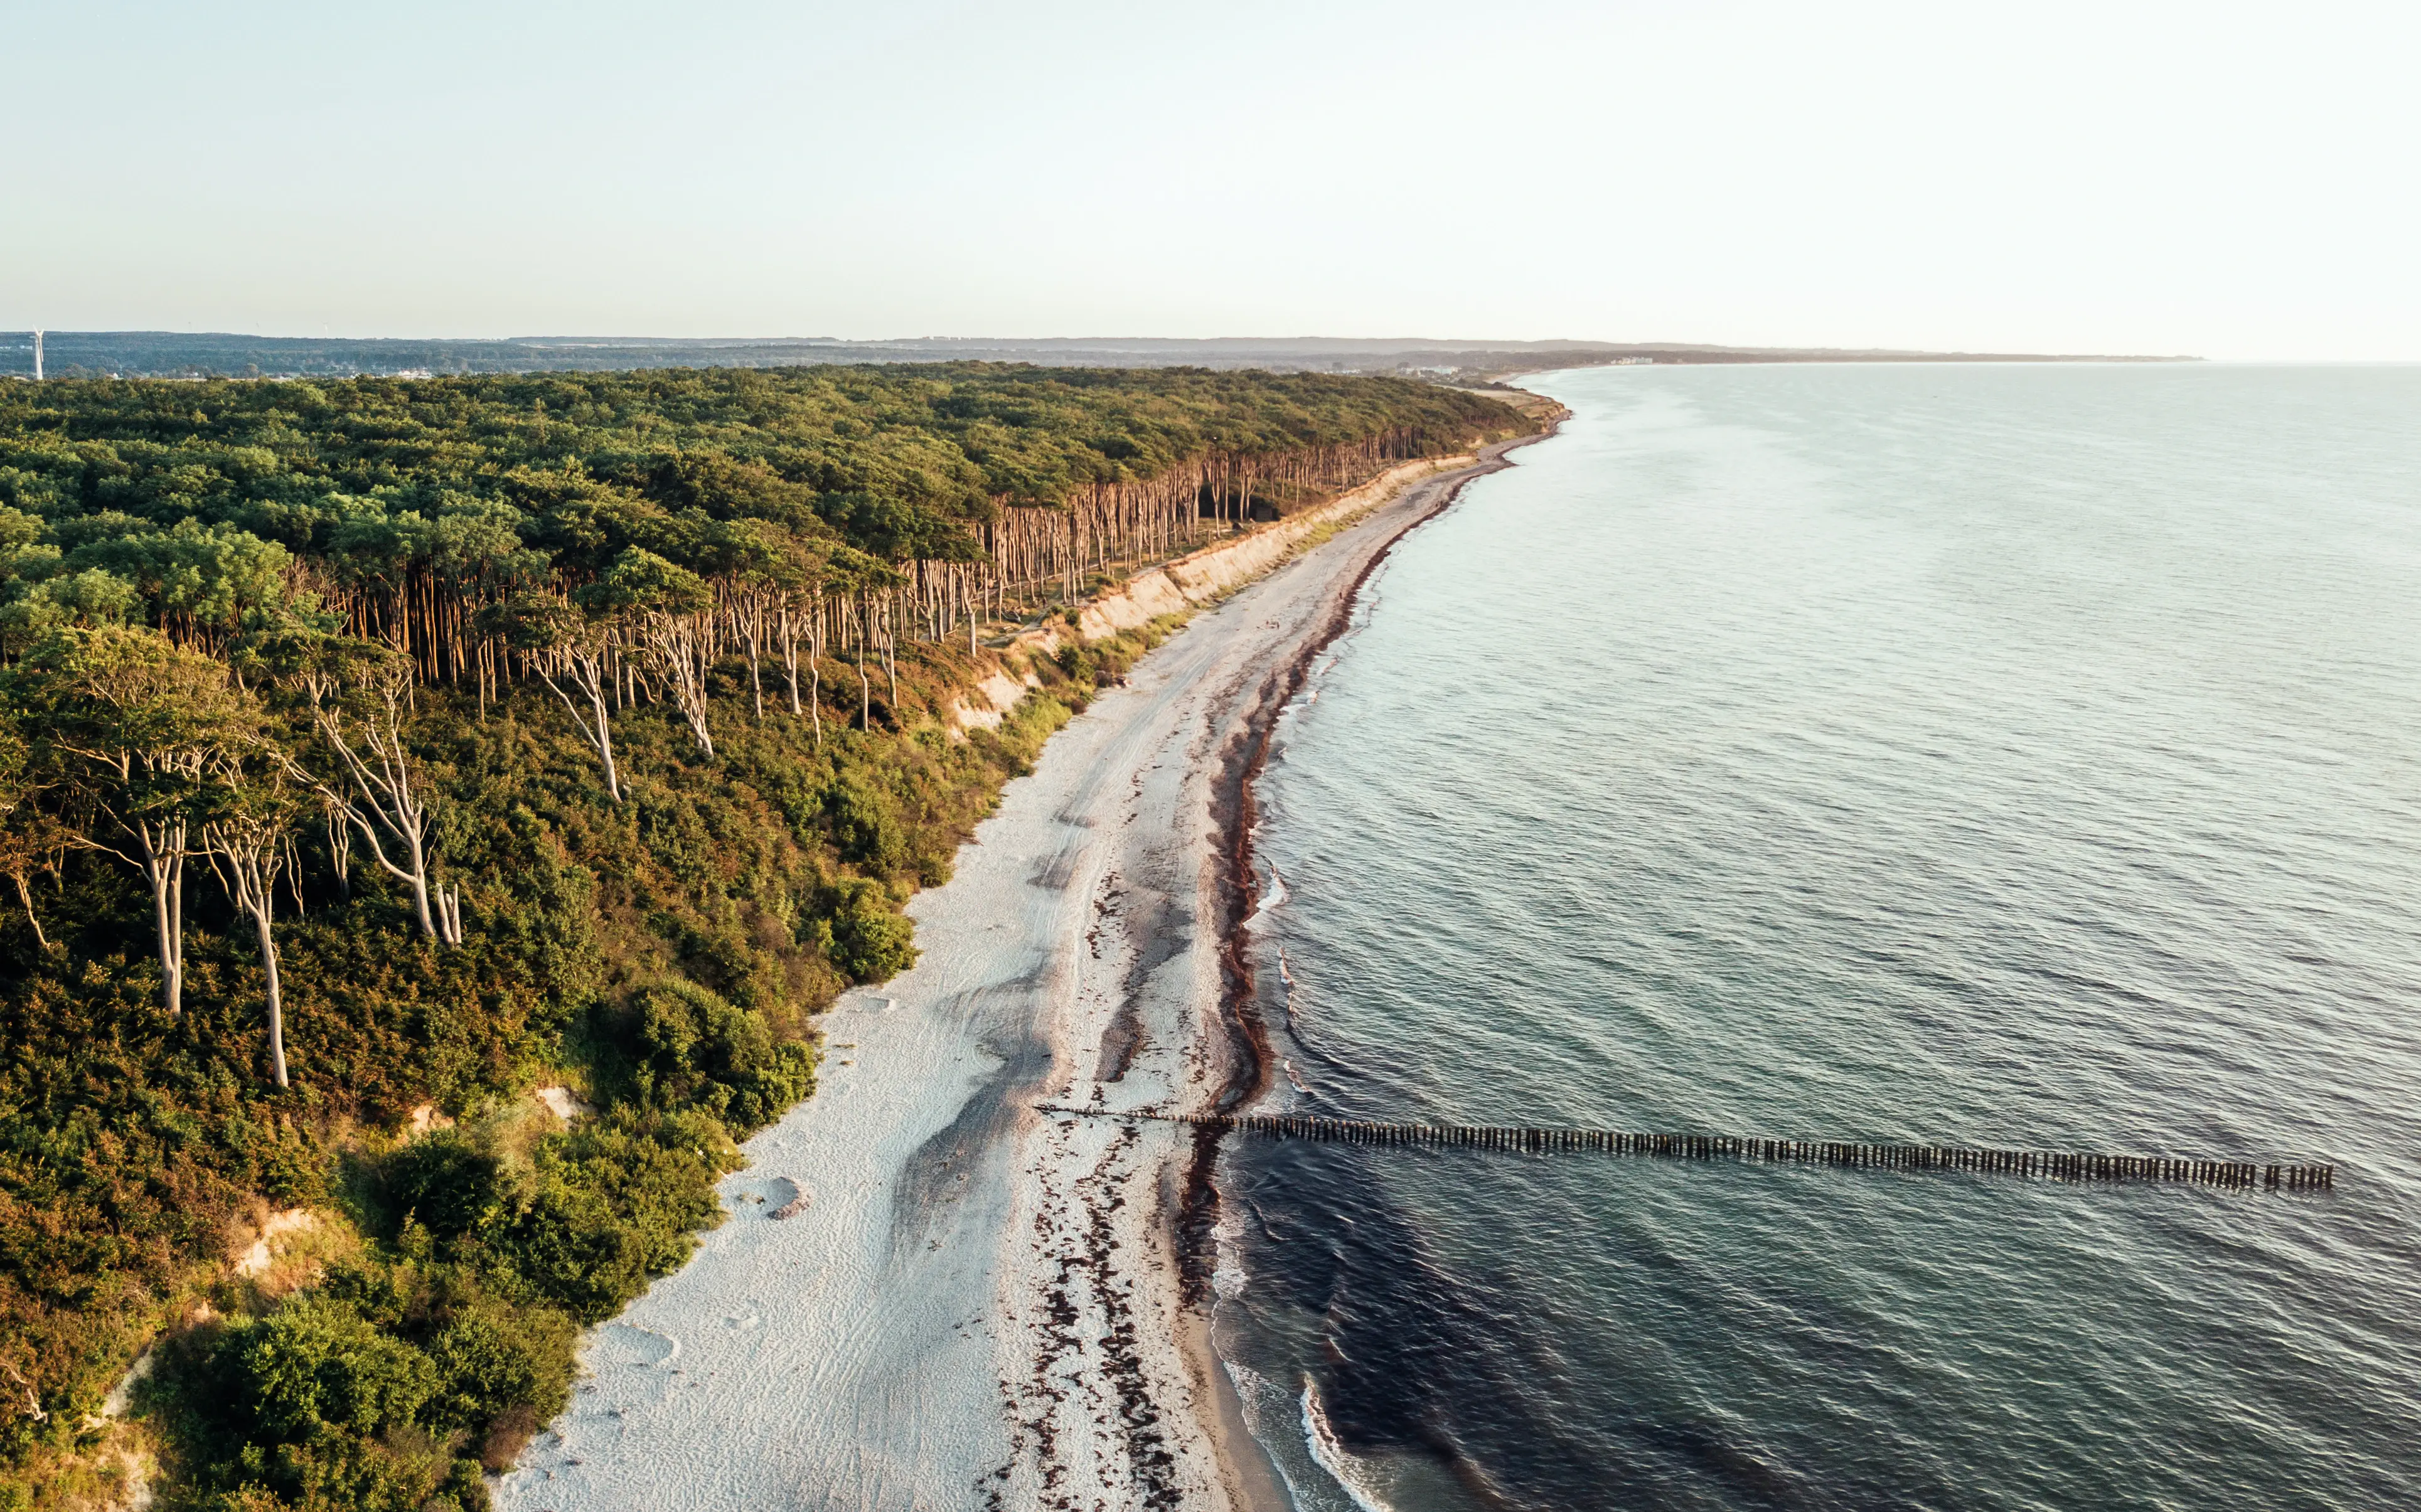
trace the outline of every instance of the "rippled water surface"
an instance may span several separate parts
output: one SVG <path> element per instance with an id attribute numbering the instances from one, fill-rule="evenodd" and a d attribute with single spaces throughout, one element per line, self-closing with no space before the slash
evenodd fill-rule
<path id="1" fill-rule="evenodd" d="M 1261 851 L 1289 893 L 1256 927 L 1264 985 L 1306 1111 L 1403 1121 L 1553 1124 L 2337 1162 L 2333 1196 L 2060 1186 L 2002 1177 L 1258 1145 L 1230 1150 L 1223 1336 L 1256 1426 L 1305 1508 L 2378 1508 L 2421 1505 L 2421 370 L 2153 366 L 1606 368 L 1540 380 L 1577 417 L 1401 545 L 1287 731 L 1265 782 Z"/>

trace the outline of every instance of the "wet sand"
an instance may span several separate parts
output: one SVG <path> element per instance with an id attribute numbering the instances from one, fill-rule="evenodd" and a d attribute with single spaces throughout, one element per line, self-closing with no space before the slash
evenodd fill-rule
<path id="1" fill-rule="evenodd" d="M 1208 1172 L 1175 1127 L 1045 1116 L 1036 1102 L 1194 1110 L 1248 1094 L 1260 1079 L 1227 944 L 1250 907 L 1248 780 L 1268 728 L 1310 659 L 1343 625 L 1354 588 L 1395 538 L 1443 506 L 1495 460 L 1413 482 L 1354 523 L 1196 617 L 1054 738 L 960 854 L 954 881 L 911 903 L 923 959 L 892 984 L 846 995 L 824 1022 L 829 1047 L 819 1092 L 745 1146 L 752 1164 L 721 1189 L 729 1222 L 703 1238 L 697 1257 L 590 1337 L 575 1402 L 497 1486 L 508 1512 L 765 1508 L 1257 1507 L 1282 1504 L 1275 1477 L 1242 1426 L 1209 1337 L 1180 1232 L 1204 1233 Z"/>

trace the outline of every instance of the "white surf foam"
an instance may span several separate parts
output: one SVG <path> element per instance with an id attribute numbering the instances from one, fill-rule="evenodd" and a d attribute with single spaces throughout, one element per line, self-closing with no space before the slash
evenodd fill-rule
<path id="1" fill-rule="evenodd" d="M 1306 1446 L 1315 1464 L 1330 1476 L 1362 1512 L 1395 1512 L 1368 1482 L 1368 1477 L 1338 1443 L 1326 1418 L 1314 1381 L 1306 1376 L 1301 1400 L 1302 1419 Z"/>

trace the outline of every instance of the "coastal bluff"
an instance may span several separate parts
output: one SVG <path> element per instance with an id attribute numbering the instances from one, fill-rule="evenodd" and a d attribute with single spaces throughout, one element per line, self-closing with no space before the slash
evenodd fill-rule
<path id="1" fill-rule="evenodd" d="M 1216 600 L 1267 572 L 1300 551 L 1366 515 L 1421 480 L 1471 466 L 1476 456 L 1462 453 L 1401 463 L 1327 501 L 1272 522 L 1244 526 L 1233 537 L 1142 571 L 1089 599 L 1077 610 L 1073 625 L 1062 620 L 1021 631 L 1001 647 L 1001 667 L 974 685 L 949 710 L 953 731 L 996 727 L 1040 679 L 1030 664 L 1035 658 L 1054 655 L 1071 639 L 1087 644 L 1144 626 L 1164 616 L 1185 613 Z"/>

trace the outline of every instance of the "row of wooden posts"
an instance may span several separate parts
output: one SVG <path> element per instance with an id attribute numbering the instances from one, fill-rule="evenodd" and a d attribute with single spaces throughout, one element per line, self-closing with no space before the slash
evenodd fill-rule
<path id="1" fill-rule="evenodd" d="M 1585 1152 L 1688 1160 L 1718 1160 L 1996 1174 L 2075 1181 L 2152 1181 L 2283 1191 L 2332 1190 L 2335 1167 L 2329 1164 L 2267 1163 L 2066 1151 L 1991 1149 L 1575 1129 L 1403 1125 L 1287 1115 L 1181 1115 L 1045 1105 L 1042 1112 L 1160 1121 L 1262 1137 L 1358 1145 L 1476 1149 L 1538 1155 Z"/>

